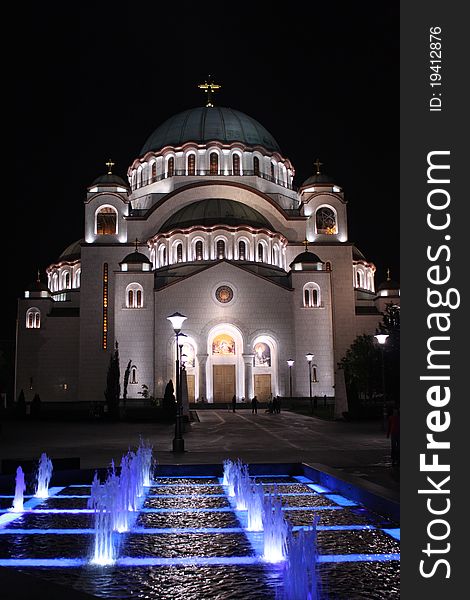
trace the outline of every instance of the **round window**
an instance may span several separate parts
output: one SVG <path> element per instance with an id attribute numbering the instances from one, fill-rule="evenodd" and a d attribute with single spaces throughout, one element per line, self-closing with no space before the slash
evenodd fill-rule
<path id="1" fill-rule="evenodd" d="M 233 298 L 233 290 L 229 286 L 225 285 L 218 287 L 215 293 L 215 298 L 216 296 L 217 301 L 223 304 L 229 303 Z"/>

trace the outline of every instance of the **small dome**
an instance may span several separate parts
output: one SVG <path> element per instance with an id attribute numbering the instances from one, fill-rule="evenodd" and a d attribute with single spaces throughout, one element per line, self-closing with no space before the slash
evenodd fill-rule
<path id="1" fill-rule="evenodd" d="M 30 292 L 34 292 L 49 291 L 47 284 L 37 279 L 37 280 L 30 284 L 26 289 Z"/>
<path id="2" fill-rule="evenodd" d="M 399 283 L 390 279 L 385 280 L 387 281 L 381 283 L 377 288 L 377 292 L 384 290 L 397 290 L 401 289 Z"/>
<path id="3" fill-rule="evenodd" d="M 366 261 L 366 259 L 362 252 L 354 245 L 352 247 L 352 254 L 353 260 L 360 261 Z"/>
<path id="4" fill-rule="evenodd" d="M 308 264 L 319 263 L 323 264 L 323 261 L 315 254 L 311 252 L 307 251 L 305 251 L 296 256 L 296 257 L 290 264 L 290 266 L 300 263 L 304 264 Z"/>
<path id="5" fill-rule="evenodd" d="M 227 144 L 235 142 L 240 142 L 247 146 L 263 146 L 266 150 L 280 153 L 280 147 L 274 138 L 258 121 L 239 111 L 230 108 L 218 107 L 197 107 L 180 113 L 169 118 L 154 131 L 147 140 L 141 151 L 141 156 L 150 151 L 158 151 L 167 146 L 179 147 L 188 142 L 203 144 L 212 141 L 217 141 Z"/>
<path id="6" fill-rule="evenodd" d="M 152 264 L 148 257 L 141 253 L 137 251 L 127 255 L 119 264 Z"/>
<path id="7" fill-rule="evenodd" d="M 107 173 L 100 176 L 94 180 L 90 187 L 97 186 L 102 186 L 106 187 L 113 186 L 118 186 L 122 187 L 129 188 L 129 185 L 120 177 L 116 175 L 111 173 Z"/>
<path id="8" fill-rule="evenodd" d="M 311 176 L 304 181 L 300 187 L 302 188 L 317 185 L 334 185 L 335 183 L 334 179 L 330 176 L 326 174 L 321 173 L 317 174 Z"/>
<path id="9" fill-rule="evenodd" d="M 160 229 L 160 232 L 166 232 L 177 228 L 181 229 L 199 225 L 209 227 L 219 225 L 227 225 L 231 226 L 246 225 L 251 227 L 268 229 L 274 231 L 273 227 L 265 217 L 256 210 L 240 202 L 226 199 L 205 199 L 188 205 L 174 213 L 164 224 Z"/>
<path id="10" fill-rule="evenodd" d="M 66 261 L 71 262 L 80 259 L 81 253 L 81 244 L 84 242 L 84 238 L 81 239 L 69 245 L 61 254 L 58 261 Z"/>

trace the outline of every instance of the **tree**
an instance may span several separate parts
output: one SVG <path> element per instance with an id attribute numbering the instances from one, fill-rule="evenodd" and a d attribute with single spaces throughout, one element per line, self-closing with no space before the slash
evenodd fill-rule
<path id="1" fill-rule="evenodd" d="M 110 357 L 110 361 L 107 374 L 107 378 L 106 389 L 104 393 L 108 407 L 108 411 L 110 416 L 117 419 L 119 418 L 120 385 L 120 375 L 119 356 L 118 343 L 116 340 L 115 348 Z"/>
<path id="2" fill-rule="evenodd" d="M 363 400 L 371 400 L 381 388 L 381 375 L 380 352 L 375 343 L 373 336 L 364 334 L 357 337 L 347 351 L 345 356 L 341 360 L 338 366 L 344 370 L 348 397 L 349 406 L 357 408 L 358 404 L 361 404 Z"/>
<path id="3" fill-rule="evenodd" d="M 388 399 L 399 405 L 400 393 L 400 306 L 390 303 L 386 305 L 382 321 L 379 325 L 379 332 L 390 335 L 384 347 L 384 365 L 387 395 Z"/>

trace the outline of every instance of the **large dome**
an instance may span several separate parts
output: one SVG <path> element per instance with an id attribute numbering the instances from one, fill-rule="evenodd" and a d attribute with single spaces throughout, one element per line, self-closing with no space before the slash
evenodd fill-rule
<path id="1" fill-rule="evenodd" d="M 188 142 L 205 143 L 212 141 L 218 141 L 225 143 L 240 142 L 248 146 L 254 146 L 259 145 L 270 151 L 280 152 L 280 148 L 273 136 L 256 120 L 241 112 L 230 108 L 218 107 L 200 107 L 187 110 L 169 118 L 152 133 L 141 150 L 141 156 L 150 151 L 158 151 L 167 146 L 179 147 Z"/>
<path id="2" fill-rule="evenodd" d="M 207 199 L 195 202 L 184 207 L 173 214 L 160 229 L 161 233 L 166 232 L 178 228 L 182 229 L 194 226 L 201 226 L 210 227 L 218 225 L 227 225 L 232 226 L 245 225 L 257 228 L 263 228 L 273 230 L 272 226 L 263 215 L 254 209 L 242 203 L 226 199 Z"/>

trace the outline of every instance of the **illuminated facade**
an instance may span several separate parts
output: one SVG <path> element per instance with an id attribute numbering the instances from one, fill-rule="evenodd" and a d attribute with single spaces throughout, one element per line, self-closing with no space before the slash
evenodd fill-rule
<path id="1" fill-rule="evenodd" d="M 146 385 L 153 397 L 162 398 L 167 381 L 174 378 L 175 337 L 166 317 L 176 311 L 186 315 L 182 352 L 187 372 L 189 400 L 229 402 L 234 394 L 238 400 L 289 395 L 288 358 L 296 361 L 292 368 L 293 396 L 309 396 L 309 371 L 305 354 L 314 353 L 313 395 L 335 397 L 337 414 L 347 409 L 342 372 L 335 367 L 358 334 L 375 332 L 386 297 L 398 302 L 398 292 L 382 287 L 376 295 L 374 280 L 375 267 L 348 239 L 346 202 L 341 188 L 315 164 L 315 172 L 298 189 L 293 185 L 294 167 L 262 124 L 236 110 L 211 105 L 189 110 L 170 118 L 155 130 L 128 169 L 126 181 L 112 173 L 113 162 L 107 162 L 108 173 L 98 178 L 88 187 L 84 204 L 85 224 L 84 238 L 72 244 L 47 270 L 48 284 L 32 286 L 19 302 L 16 388 L 38 392 L 44 401 L 103 401 L 110 352 L 118 340 L 122 373 L 130 360 L 132 367 L 127 394 L 129 403 Z"/>

